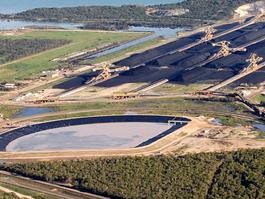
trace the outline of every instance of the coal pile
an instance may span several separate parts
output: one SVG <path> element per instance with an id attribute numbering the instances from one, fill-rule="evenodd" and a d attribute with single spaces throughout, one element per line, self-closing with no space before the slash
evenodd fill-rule
<path id="1" fill-rule="evenodd" d="M 178 40 L 144 52 L 139 54 L 135 54 L 127 58 L 115 63 L 115 65 L 124 66 L 128 66 L 132 68 L 130 71 L 122 72 L 119 76 L 101 83 L 96 86 L 109 87 L 116 86 L 127 83 L 151 83 L 163 79 L 168 79 L 179 84 L 202 83 L 217 83 L 225 80 L 237 74 L 245 68 L 248 64 L 246 61 L 249 57 L 251 53 L 257 53 L 258 56 L 265 58 L 265 40 L 247 47 L 247 52 L 237 52 L 225 57 L 206 63 L 208 59 L 219 51 L 220 47 L 212 46 L 213 43 L 225 40 L 231 42 L 231 47 L 236 47 L 247 44 L 262 38 L 265 37 L 265 22 L 259 22 L 217 38 L 213 41 L 200 44 L 183 52 L 179 52 L 176 50 L 186 45 L 199 40 L 205 33 L 197 33 L 193 35 L 179 39 Z M 84 82 L 92 76 L 91 74 L 87 74 L 65 83 L 55 86 L 55 88 L 63 88 L 67 89 L 75 87 Z M 237 82 L 244 82 L 256 84 L 264 80 L 264 73 L 259 71 L 252 74 L 248 77 L 243 78 Z M 216 27 L 217 32 L 223 31 L 238 25 L 238 23 L 233 23 Z"/>

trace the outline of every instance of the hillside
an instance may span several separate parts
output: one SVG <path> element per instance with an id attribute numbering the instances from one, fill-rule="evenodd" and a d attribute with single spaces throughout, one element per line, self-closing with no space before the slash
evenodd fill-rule
<path id="1" fill-rule="evenodd" d="M 170 27 L 185 26 L 194 26 L 207 23 L 211 23 L 215 20 L 227 19 L 233 15 L 235 9 L 244 4 L 254 2 L 253 0 L 187 0 L 180 3 L 163 5 L 149 6 L 146 7 L 142 6 L 129 5 L 117 7 L 111 6 L 90 6 L 84 7 L 84 6 L 68 8 L 39 8 L 22 12 L 12 15 L 6 15 L 1 17 L 4 18 L 26 20 L 51 21 L 78 22 L 87 23 L 89 28 L 98 28 L 99 21 L 101 28 L 110 27 L 113 29 L 113 26 L 119 29 L 130 25 L 149 26 L 161 27 L 162 26 Z"/>

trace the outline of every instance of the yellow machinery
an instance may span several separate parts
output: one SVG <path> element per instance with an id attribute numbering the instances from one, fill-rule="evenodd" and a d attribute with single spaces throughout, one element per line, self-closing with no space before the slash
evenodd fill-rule
<path id="1" fill-rule="evenodd" d="M 114 93 L 112 97 L 114 100 L 119 100 L 132 99 L 140 97 L 140 94 L 137 92 L 121 92 L 119 93 Z"/>
<path id="2" fill-rule="evenodd" d="M 219 52 L 214 55 L 209 59 L 219 59 L 219 58 L 228 56 L 235 52 L 240 51 L 246 52 L 245 51 L 248 49 L 244 48 L 231 48 L 229 47 L 231 43 L 228 41 L 221 41 L 219 42 L 211 44 L 214 46 L 220 46 L 221 48 Z"/>
<path id="3" fill-rule="evenodd" d="M 212 34 L 216 31 L 212 26 L 208 26 L 205 31 L 205 36 L 200 40 L 204 41 L 208 41 L 212 39 L 214 35 Z"/>
<path id="4" fill-rule="evenodd" d="M 96 81 L 105 80 L 111 77 L 112 73 L 111 75 L 110 68 L 110 66 L 108 65 L 104 65 L 103 68 L 102 72 L 95 78 Z"/>
<path id="5" fill-rule="evenodd" d="M 256 22 L 265 20 L 265 13 L 260 13 L 262 14 L 257 15 L 253 20 Z"/>
<path id="6" fill-rule="evenodd" d="M 250 58 L 246 60 L 246 61 L 250 63 L 242 72 L 253 71 L 257 70 L 258 69 L 258 65 L 262 60 L 263 62 L 263 58 L 258 56 L 257 54 L 253 53 L 250 55 Z"/>
<path id="7" fill-rule="evenodd" d="M 40 99 L 33 102 L 35 104 L 39 104 L 52 103 L 56 101 L 55 99 L 43 98 L 45 99 Z"/>
<path id="8" fill-rule="evenodd" d="M 212 93 L 212 91 L 204 90 L 196 90 L 196 91 L 191 94 L 196 96 L 199 95 L 211 95 Z"/>
<path id="9" fill-rule="evenodd" d="M 118 72 L 126 71 L 129 70 L 129 67 L 123 66 L 125 67 L 112 68 L 111 69 L 112 65 L 108 64 L 105 65 L 101 67 L 103 68 L 95 69 L 92 71 L 102 70 L 102 71 L 98 76 L 93 78 L 85 84 L 87 84 L 94 83 L 106 80 L 110 78 L 113 74 L 113 73 Z"/>

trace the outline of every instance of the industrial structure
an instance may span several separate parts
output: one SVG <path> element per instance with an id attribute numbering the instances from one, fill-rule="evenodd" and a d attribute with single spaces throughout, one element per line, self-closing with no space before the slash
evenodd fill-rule
<path id="1" fill-rule="evenodd" d="M 243 47 L 233 48 L 230 47 L 231 42 L 227 41 L 220 41 L 222 42 L 212 43 L 212 46 L 220 46 L 221 48 L 219 52 L 213 55 L 210 59 L 211 60 L 218 59 L 222 57 L 226 57 L 232 54 L 233 53 L 240 51 L 242 52 L 246 52 L 247 50 L 247 49 Z"/>
<path id="2" fill-rule="evenodd" d="M 246 68 L 243 68 L 245 69 L 241 72 L 254 71 L 255 71 L 259 69 L 258 63 L 259 64 L 262 60 L 263 62 L 263 58 L 258 56 L 256 53 L 252 53 L 249 59 L 245 60 L 250 63 L 249 64 Z"/>
<path id="3" fill-rule="evenodd" d="M 103 68 L 96 68 L 92 71 L 96 71 L 100 70 L 101 71 L 98 76 L 94 77 L 90 80 L 86 82 L 87 85 L 97 83 L 103 81 L 104 81 L 110 78 L 116 73 L 118 73 L 129 70 L 130 68 L 125 66 L 121 67 L 117 67 L 113 68 L 114 66 L 110 64 L 105 64 L 101 67 Z"/>
<path id="4" fill-rule="evenodd" d="M 205 30 L 205 34 L 204 37 L 201 38 L 201 41 L 206 42 L 211 40 L 214 36 L 214 32 L 216 32 L 216 28 L 215 30 L 212 26 L 208 26 Z"/>

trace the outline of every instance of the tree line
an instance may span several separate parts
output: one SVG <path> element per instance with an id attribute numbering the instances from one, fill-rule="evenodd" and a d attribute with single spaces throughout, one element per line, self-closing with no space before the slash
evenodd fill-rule
<path id="1" fill-rule="evenodd" d="M 71 42 L 67 40 L 41 39 L 17 39 L 1 38 L 0 41 L 0 64 L 1 64 L 21 58 L 27 56 L 38 53 L 43 51 L 62 46 L 69 43 Z"/>
<path id="2" fill-rule="evenodd" d="M 118 7 L 114 6 L 85 6 L 61 8 L 38 8 L 26 11 L 11 15 L 0 15 L 0 18 L 4 18 L 24 20 L 60 21 L 69 22 L 79 22 L 86 23 L 88 28 L 101 28 L 103 23 L 104 24 L 103 28 L 109 27 L 109 29 L 117 28 L 118 29 L 125 28 L 132 25 L 141 26 L 164 27 L 194 26 L 213 22 L 211 21 L 225 19 L 230 17 L 238 6 L 248 3 L 255 2 L 252 0 L 187 0 L 179 3 L 160 5 L 148 6 L 126 5 Z M 184 14 L 179 16 L 153 15 L 146 14 L 146 9 L 157 9 L 161 11 L 165 10 L 184 9 L 188 11 Z"/>
<path id="3" fill-rule="evenodd" d="M 127 157 L 117 158 L 105 158 L 90 160 L 83 160 L 61 161 L 7 164 L 0 167 L 2 169 L 36 179 L 52 182 L 69 183 L 78 189 L 115 198 L 185 198 L 189 199 L 194 198 L 222 199 L 227 198 L 246 198 L 251 199 L 265 197 L 265 149 L 255 150 L 242 150 L 237 152 L 219 153 L 207 153 L 188 155 L 178 157 L 174 156 Z"/>

